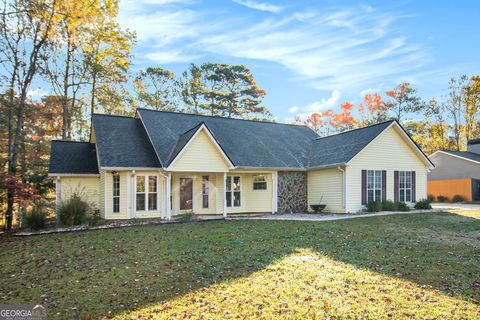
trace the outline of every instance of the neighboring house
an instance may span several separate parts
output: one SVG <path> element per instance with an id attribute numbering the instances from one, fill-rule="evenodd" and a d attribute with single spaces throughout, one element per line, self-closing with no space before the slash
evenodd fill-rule
<path id="1" fill-rule="evenodd" d="M 397 121 L 391 121 L 326 137 L 320 137 L 308 127 L 303 126 L 138 109 L 135 117 L 110 116 L 97 114 L 93 115 L 90 143 L 52 141 L 49 175 L 56 178 L 57 204 L 76 193 L 97 207 L 104 219 L 122 219 L 152 217 L 169 218 L 185 212 L 222 215 L 244 213 L 306 212 L 311 204 L 325 203 L 329 212 L 358 212 L 370 200 L 388 199 L 412 203 L 426 196 L 427 169 L 434 167 Z"/>
<path id="2" fill-rule="evenodd" d="M 480 139 L 467 141 L 467 151 L 438 151 L 432 154 L 429 158 L 435 165 L 435 169 L 428 174 L 428 194 L 436 197 L 441 196 L 445 196 L 451 199 L 456 195 L 463 196 L 467 201 L 480 200 Z"/>

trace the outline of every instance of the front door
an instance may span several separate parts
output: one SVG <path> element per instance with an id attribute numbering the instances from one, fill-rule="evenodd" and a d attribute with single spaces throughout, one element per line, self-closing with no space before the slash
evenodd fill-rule
<path id="1" fill-rule="evenodd" d="M 180 210 L 192 210 L 193 204 L 193 179 L 191 178 L 180 178 Z"/>

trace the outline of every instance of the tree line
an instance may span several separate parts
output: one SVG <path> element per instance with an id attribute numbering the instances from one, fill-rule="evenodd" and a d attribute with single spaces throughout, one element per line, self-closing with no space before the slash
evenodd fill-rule
<path id="1" fill-rule="evenodd" d="M 393 119 L 398 120 L 427 155 L 439 150 L 465 150 L 467 141 L 476 138 L 480 138 L 480 76 L 476 75 L 471 76 L 463 75 L 449 81 L 446 94 L 439 98 L 433 98 L 427 101 L 423 100 L 418 94 L 416 89 L 409 83 L 401 83 L 393 89 L 380 93 L 368 93 L 364 95 L 362 101 L 356 104 L 346 101 L 340 104 L 340 112 L 336 112 L 332 109 L 311 114 L 304 120 L 298 115 L 294 121 L 299 124 L 304 124 L 310 127 L 321 135 L 328 135 Z"/>
<path id="2" fill-rule="evenodd" d="M 117 20 L 118 12 L 118 0 L 0 0 L 0 208 L 5 219 L 7 229 L 11 228 L 14 211 L 23 211 L 25 203 L 45 196 L 52 188 L 51 182 L 47 177 L 49 149 L 49 141 L 56 138 L 82 140 L 88 140 L 91 115 L 96 112 L 109 114 L 132 115 L 137 106 L 169 111 L 180 111 L 241 118 L 269 119 L 272 115 L 262 103 L 265 91 L 258 87 L 249 69 L 242 65 L 231 65 L 216 63 L 192 64 L 178 77 L 171 72 L 159 67 L 150 67 L 133 75 L 130 70 L 132 62 L 132 49 L 136 42 L 136 33 L 121 27 Z M 44 85 L 48 93 L 39 102 L 29 96 L 37 83 Z"/>

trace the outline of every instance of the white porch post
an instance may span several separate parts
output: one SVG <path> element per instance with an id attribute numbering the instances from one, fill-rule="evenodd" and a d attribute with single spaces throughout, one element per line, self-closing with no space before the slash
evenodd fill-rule
<path id="1" fill-rule="evenodd" d="M 227 174 L 228 173 L 224 172 L 223 177 L 223 217 L 226 218 L 227 216 L 227 209 L 226 192 L 226 188 Z"/>
<path id="2" fill-rule="evenodd" d="M 278 210 L 278 200 L 277 202 L 278 196 L 278 172 L 273 172 L 272 175 L 272 214 L 275 214 Z"/>
<path id="3" fill-rule="evenodd" d="M 58 223 L 59 219 L 58 212 L 60 204 L 61 198 L 61 179 L 58 175 L 55 182 L 56 196 L 56 206 L 55 210 L 56 214 L 56 220 Z"/>
<path id="4" fill-rule="evenodd" d="M 132 169 L 132 173 L 130 179 L 131 181 L 131 185 L 129 191 L 129 195 L 132 204 L 130 209 L 129 216 L 131 218 L 135 218 L 135 214 L 136 214 L 135 210 L 136 206 L 136 184 L 135 175 L 136 171 Z"/>
<path id="5" fill-rule="evenodd" d="M 171 174 L 169 171 L 167 179 L 166 194 L 167 201 L 166 202 L 167 206 L 166 211 L 167 220 L 171 220 Z"/>

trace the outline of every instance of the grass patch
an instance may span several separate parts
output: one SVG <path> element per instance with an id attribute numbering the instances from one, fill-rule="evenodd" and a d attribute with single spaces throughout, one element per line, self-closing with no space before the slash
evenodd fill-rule
<path id="1" fill-rule="evenodd" d="M 111 317 L 121 319 L 226 318 L 383 318 L 387 315 L 396 318 L 440 318 L 445 319 L 476 318 L 480 316 L 480 280 L 478 270 L 480 263 L 479 232 L 480 232 L 479 212 L 463 211 L 457 214 L 441 213 L 384 216 L 329 222 L 267 221 L 217 221 L 187 224 L 140 227 L 3 240 L 0 244 L 0 264 L 3 274 L 0 280 L 0 303 L 42 303 L 48 307 L 49 319 L 82 318 L 89 312 L 95 319 Z"/>

